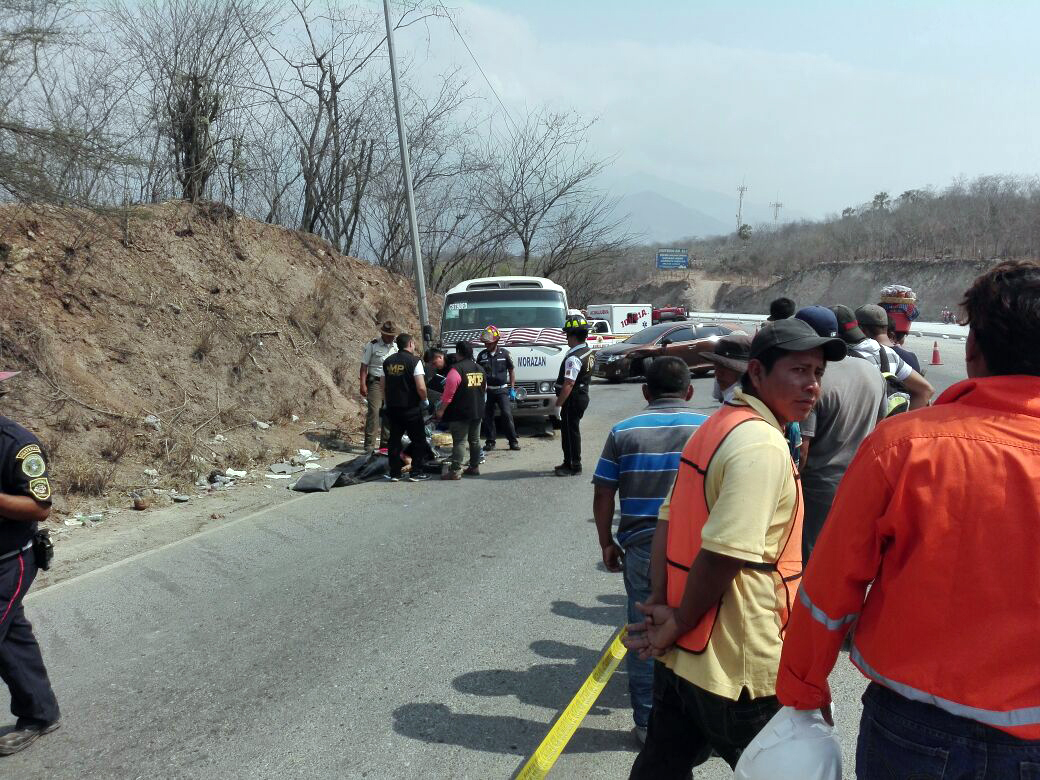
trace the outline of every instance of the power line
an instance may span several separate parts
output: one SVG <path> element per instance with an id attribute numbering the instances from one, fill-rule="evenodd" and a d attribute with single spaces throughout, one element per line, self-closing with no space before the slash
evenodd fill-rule
<path id="1" fill-rule="evenodd" d="M 464 36 L 456 25 L 447 8 L 440 2 L 439 4 L 449 22 L 463 44 L 469 55 L 499 103 L 506 115 L 515 132 L 516 128 L 516 123 L 512 116 L 476 58 Z"/>
<path id="2" fill-rule="evenodd" d="M 784 204 L 779 200 L 779 192 L 775 201 L 769 204 L 773 211 L 773 215 L 774 225 L 778 223 L 778 219 L 780 210 L 782 209 Z"/>

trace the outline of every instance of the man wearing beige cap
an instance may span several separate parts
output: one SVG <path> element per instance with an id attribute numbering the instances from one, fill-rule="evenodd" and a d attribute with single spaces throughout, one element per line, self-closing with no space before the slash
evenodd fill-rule
<path id="1" fill-rule="evenodd" d="M 721 403 L 730 401 L 738 388 L 741 377 L 746 371 L 750 359 L 751 337 L 745 333 L 737 331 L 718 339 L 713 352 L 701 355 L 715 365 L 715 386 L 712 396 Z"/>
<path id="2" fill-rule="evenodd" d="M 384 376 L 383 361 L 398 351 L 394 340 L 398 333 L 397 328 L 392 321 L 388 320 L 383 322 L 380 328 L 380 337 L 372 340 L 366 345 L 361 362 L 359 384 L 361 396 L 367 399 L 367 410 L 364 439 L 364 448 L 366 452 L 377 449 L 388 440 L 388 432 L 381 420 L 380 412 L 384 401 L 384 391 L 383 382 Z"/>

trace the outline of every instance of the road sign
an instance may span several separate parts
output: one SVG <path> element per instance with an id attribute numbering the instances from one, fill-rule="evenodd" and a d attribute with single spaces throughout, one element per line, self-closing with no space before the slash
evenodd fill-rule
<path id="1" fill-rule="evenodd" d="M 689 268 L 689 258 L 688 249 L 658 249 L 656 257 L 656 266 L 658 270 L 677 270 Z"/>

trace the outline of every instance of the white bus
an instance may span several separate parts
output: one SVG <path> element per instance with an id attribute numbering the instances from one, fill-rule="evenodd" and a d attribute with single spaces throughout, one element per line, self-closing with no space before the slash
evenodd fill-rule
<path id="1" fill-rule="evenodd" d="M 566 290 L 550 280 L 536 277 L 508 276 L 471 279 L 453 287 L 445 294 L 441 330 L 441 344 L 450 349 L 456 342 L 465 341 L 478 345 L 481 333 L 488 325 L 495 325 L 501 333 L 500 345 L 508 349 L 515 365 L 516 385 L 527 393 L 525 398 L 517 403 L 516 416 L 546 416 L 555 400 L 555 385 L 564 356 L 568 349 L 562 328 L 568 312 Z"/>

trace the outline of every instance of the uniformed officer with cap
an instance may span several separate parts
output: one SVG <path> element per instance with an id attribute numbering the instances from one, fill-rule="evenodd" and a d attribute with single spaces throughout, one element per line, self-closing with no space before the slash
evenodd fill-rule
<path id="1" fill-rule="evenodd" d="M 477 355 L 476 362 L 484 371 L 487 376 L 487 394 L 484 418 L 484 424 L 486 431 L 485 450 L 493 450 L 496 445 L 496 411 L 499 413 L 502 427 L 508 441 L 510 450 L 521 450 L 517 436 L 511 410 L 510 401 L 515 388 L 515 368 L 508 349 L 499 346 L 500 332 L 494 325 L 488 325 L 481 334 L 481 341 L 486 347 Z"/>
<path id="2" fill-rule="evenodd" d="M 38 439 L 30 432 L 6 417 L 0 416 L 0 675 L 9 688 L 12 712 L 18 723 L 0 736 L 0 755 L 10 755 L 26 748 L 42 735 L 54 730 L 59 726 L 60 713 L 31 624 L 25 616 L 22 601 L 39 568 L 34 545 L 38 523 L 47 519 L 51 504 L 51 488 L 45 454 Z M 19 372 L 0 372 L 0 383 L 14 376 Z"/>
<path id="3" fill-rule="evenodd" d="M 564 462 L 553 470 L 557 476 L 572 476 L 582 473 L 580 423 L 589 402 L 588 392 L 595 356 L 586 343 L 588 336 L 588 323 L 581 314 L 568 315 L 564 328 L 570 350 L 566 353 L 557 382 L 557 399 L 552 411 L 554 416 L 560 420 L 562 446 Z"/>
<path id="4" fill-rule="evenodd" d="M 384 375 L 383 364 L 387 358 L 397 352 L 395 337 L 399 334 L 392 320 L 382 322 L 379 337 L 370 341 L 365 347 L 361 363 L 359 383 L 360 392 L 367 402 L 367 409 L 364 439 L 364 448 L 366 452 L 377 449 L 388 440 L 387 428 L 381 421 L 380 412 L 383 406 L 385 392 L 383 384 Z"/>

